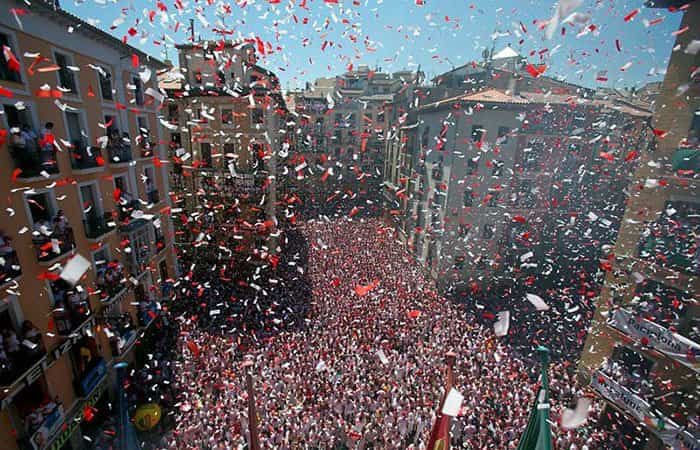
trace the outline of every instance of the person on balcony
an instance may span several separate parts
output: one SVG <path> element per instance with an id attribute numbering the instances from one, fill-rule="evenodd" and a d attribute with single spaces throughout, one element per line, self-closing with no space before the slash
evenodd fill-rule
<path id="1" fill-rule="evenodd" d="M 51 122 L 46 122 L 46 123 L 40 134 L 39 139 L 41 162 L 45 166 L 52 166 L 55 164 L 54 157 L 54 147 L 55 137 L 53 133 L 54 124 Z"/>
<path id="2" fill-rule="evenodd" d="M 69 229 L 69 223 L 63 211 L 60 208 L 54 218 L 54 232 L 60 237 L 64 237 Z"/>
<path id="3" fill-rule="evenodd" d="M 15 361 L 19 358 L 20 348 L 20 344 L 17 335 L 13 329 L 8 328 L 3 331 L 2 335 L 5 349 L 11 360 L 15 360 Z"/>

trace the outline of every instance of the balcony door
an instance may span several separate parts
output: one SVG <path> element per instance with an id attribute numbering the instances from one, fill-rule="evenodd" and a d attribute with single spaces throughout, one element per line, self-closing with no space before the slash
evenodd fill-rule
<path id="1" fill-rule="evenodd" d="M 70 112 L 66 111 L 65 113 L 67 133 L 71 144 L 77 147 L 82 146 L 86 144 L 85 139 L 83 135 L 83 130 L 81 117 L 79 113 L 75 112 Z"/>

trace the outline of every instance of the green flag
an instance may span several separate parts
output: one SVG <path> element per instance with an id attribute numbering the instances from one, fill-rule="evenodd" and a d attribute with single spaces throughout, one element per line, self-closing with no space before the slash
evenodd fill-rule
<path id="1" fill-rule="evenodd" d="M 542 365 L 541 382 L 541 386 L 535 399 L 528 421 L 526 428 L 520 440 L 517 450 L 552 450 L 552 445 L 551 430 L 549 422 L 549 392 L 547 370 L 549 359 L 549 350 L 541 345 L 537 350 L 540 354 Z"/>

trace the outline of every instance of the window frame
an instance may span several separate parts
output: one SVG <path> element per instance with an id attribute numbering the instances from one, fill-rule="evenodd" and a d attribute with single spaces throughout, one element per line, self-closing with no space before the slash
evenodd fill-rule
<path id="1" fill-rule="evenodd" d="M 57 55 L 59 54 L 66 57 L 66 66 L 76 66 L 74 53 L 58 48 L 52 47 L 52 55 L 54 59 L 54 63 L 58 66 Z M 71 73 L 75 86 L 75 90 L 68 93 L 63 92 L 63 95 L 77 100 L 81 100 L 80 82 L 79 77 L 79 72 L 75 72 L 67 68 L 66 69 Z M 60 73 L 62 72 L 57 69 L 56 74 L 57 85 L 66 88 L 67 87 L 62 85 Z"/>

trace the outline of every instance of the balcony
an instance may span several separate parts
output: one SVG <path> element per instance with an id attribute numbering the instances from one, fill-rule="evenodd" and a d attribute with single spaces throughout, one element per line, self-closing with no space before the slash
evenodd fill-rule
<path id="1" fill-rule="evenodd" d="M 672 158 L 672 170 L 682 177 L 697 177 L 700 173 L 700 149 L 696 148 L 678 148 Z"/>
<path id="2" fill-rule="evenodd" d="M 22 145 L 16 144 L 9 144 L 10 153 L 15 165 L 15 169 L 20 169 L 19 178 L 32 178 L 42 176 L 42 173 L 53 175 L 59 173 L 59 169 L 56 159 L 56 148 L 52 144 L 48 144 L 41 149 L 36 141 L 31 141 Z"/>
<path id="3" fill-rule="evenodd" d="M 97 270 L 96 285 L 100 292 L 100 299 L 103 304 L 110 304 L 115 301 L 116 301 L 119 296 L 126 291 L 126 274 L 123 265 L 116 260 L 114 260 Z"/>
<path id="4" fill-rule="evenodd" d="M 700 204 L 694 202 L 678 201 L 668 201 L 665 206 L 665 214 L 652 223 L 648 225 L 640 242 L 638 251 L 639 257 L 661 266 L 685 272 L 692 275 L 700 275 L 700 255 L 696 237 L 700 232 Z"/>
<path id="5" fill-rule="evenodd" d="M 0 360 L 0 385 L 2 393 L 7 393 L 15 385 L 21 382 L 29 372 L 32 372 L 35 366 L 39 365 L 46 358 L 46 353 L 40 333 L 28 320 L 23 326 L 22 330 L 18 331 L 11 327 L 3 329 L 2 333 L 6 350 L 6 358 Z"/>
<path id="6" fill-rule="evenodd" d="M 149 191 L 148 190 L 147 195 L 148 203 L 154 205 L 160 202 L 160 198 L 158 189 L 153 189 Z"/>
<path id="7" fill-rule="evenodd" d="M 648 319 L 640 314 L 624 309 L 616 309 L 609 321 L 610 325 L 639 342 L 644 341 L 645 345 L 663 353 L 692 369 L 700 368 L 697 358 L 700 353 L 700 345 L 694 341 Z M 653 312 L 644 315 L 654 316 Z"/>
<path id="8" fill-rule="evenodd" d="M 16 251 L 10 245 L 10 241 L 0 232 L 0 286 L 21 275 L 21 270 Z"/>
<path id="9" fill-rule="evenodd" d="M 73 231 L 72 227 L 67 227 L 64 231 L 54 230 L 49 235 L 41 234 L 32 238 L 38 261 L 43 262 L 48 262 L 65 255 L 72 251 L 75 247 L 75 243 Z"/>
<path id="10" fill-rule="evenodd" d="M 103 165 L 103 161 L 101 155 L 101 149 L 98 147 L 87 146 L 83 141 L 73 141 L 71 151 L 71 167 L 75 170 L 87 170 L 96 168 Z"/>
<path id="11" fill-rule="evenodd" d="M 87 218 L 83 220 L 85 234 L 88 239 L 97 239 L 115 229 L 116 225 L 112 212 L 106 212 L 101 215 L 98 213 L 90 213 Z"/>
<path id="12" fill-rule="evenodd" d="M 123 143 L 119 143 L 107 146 L 107 149 L 110 163 L 114 164 L 118 164 L 127 163 L 133 160 L 131 146 Z"/>
<path id="13" fill-rule="evenodd" d="M 591 380 L 591 387 L 601 396 L 618 407 L 645 427 L 667 445 L 676 448 L 679 443 L 684 443 L 683 448 L 697 448 L 699 442 L 690 432 L 662 414 L 656 407 L 645 400 L 644 396 L 636 393 L 628 388 L 628 380 L 618 381 L 617 377 L 612 375 L 606 370 L 599 370 L 593 373 Z"/>
<path id="14" fill-rule="evenodd" d="M 51 283 L 51 289 L 54 301 L 53 318 L 57 333 L 63 336 L 68 336 L 81 326 L 84 322 L 90 318 L 92 312 L 89 303 L 87 290 L 80 288 L 71 286 L 62 279 L 59 279 Z"/>
<path id="15" fill-rule="evenodd" d="M 113 356 L 123 356 L 129 351 L 136 339 L 138 334 L 132 318 L 129 313 L 125 313 L 119 316 L 109 317 L 105 318 L 105 333 L 109 339 L 111 351 Z"/>

